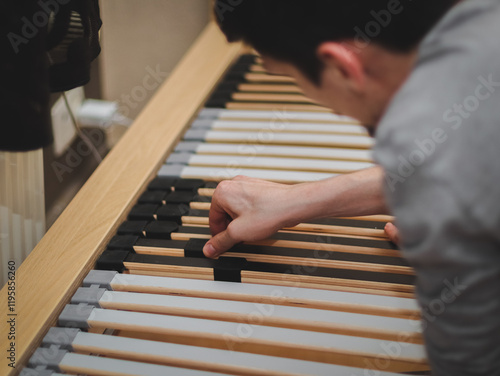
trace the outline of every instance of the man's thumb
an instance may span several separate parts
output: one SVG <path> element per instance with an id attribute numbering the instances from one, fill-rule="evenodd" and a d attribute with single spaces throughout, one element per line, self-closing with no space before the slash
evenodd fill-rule
<path id="1" fill-rule="evenodd" d="M 216 235 L 209 240 L 205 245 L 203 249 L 204 255 L 209 258 L 216 258 L 220 256 L 220 255 L 228 250 L 238 242 L 230 237 L 228 232 L 229 231 L 225 230 Z"/>

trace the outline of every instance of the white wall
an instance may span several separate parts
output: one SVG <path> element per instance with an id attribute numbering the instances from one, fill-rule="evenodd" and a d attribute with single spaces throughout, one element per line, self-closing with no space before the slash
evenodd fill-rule
<path id="1" fill-rule="evenodd" d="M 134 119 L 152 96 L 160 81 L 164 80 L 203 29 L 209 19 L 209 0 L 101 0 L 101 15 L 104 24 L 101 35 L 102 53 L 100 62 L 102 93 L 104 99 L 118 101 L 125 115 Z"/>

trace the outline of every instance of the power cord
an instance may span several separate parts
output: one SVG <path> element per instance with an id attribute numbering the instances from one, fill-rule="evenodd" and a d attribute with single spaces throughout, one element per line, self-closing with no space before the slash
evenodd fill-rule
<path id="1" fill-rule="evenodd" d="M 84 141 L 91 151 L 95 159 L 98 163 L 102 163 L 102 158 L 97 149 L 87 135 L 82 131 L 70 106 L 65 92 L 61 92 L 67 109 L 76 132 L 80 138 Z"/>

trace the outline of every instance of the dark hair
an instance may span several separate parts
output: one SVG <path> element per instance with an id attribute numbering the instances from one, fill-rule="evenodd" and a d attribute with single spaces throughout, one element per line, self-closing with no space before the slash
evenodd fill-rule
<path id="1" fill-rule="evenodd" d="M 317 47 L 323 42 L 328 40 L 339 41 L 355 38 L 357 47 L 361 48 L 372 42 L 392 51 L 404 53 L 413 50 L 437 22 L 459 0 L 238 0 L 216 0 L 214 7 L 215 16 L 222 30 L 230 42 L 242 40 L 252 46 L 258 51 L 274 58 L 292 63 L 314 82 L 318 84 L 322 65 L 316 54 Z"/>

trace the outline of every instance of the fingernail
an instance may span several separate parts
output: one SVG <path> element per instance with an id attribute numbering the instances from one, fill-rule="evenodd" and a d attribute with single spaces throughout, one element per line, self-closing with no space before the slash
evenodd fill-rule
<path id="1" fill-rule="evenodd" d="M 203 253 L 204 253 L 206 257 L 212 258 L 216 256 L 216 251 L 212 244 L 208 243 L 208 245 L 207 243 L 203 249 Z"/>

